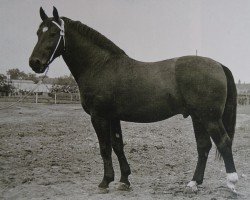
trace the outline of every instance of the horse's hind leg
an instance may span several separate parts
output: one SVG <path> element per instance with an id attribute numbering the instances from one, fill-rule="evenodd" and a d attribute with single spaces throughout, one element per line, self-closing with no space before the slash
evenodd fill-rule
<path id="1" fill-rule="evenodd" d="M 104 176 L 102 181 L 99 185 L 100 191 L 101 192 L 105 193 L 108 192 L 109 183 L 113 181 L 114 181 L 114 172 L 112 163 L 112 159 L 111 155 L 112 151 L 111 145 L 110 126 L 110 120 L 105 119 L 95 116 L 91 116 L 91 120 L 94 128 L 98 137 L 100 148 L 101 158 L 102 156 L 104 167 Z"/>
<path id="2" fill-rule="evenodd" d="M 238 180 L 238 175 L 237 175 L 234 163 L 232 152 L 232 141 L 228 135 L 225 129 L 221 119 L 217 120 L 211 120 L 204 123 L 207 131 L 212 138 L 217 147 L 218 150 L 223 158 L 225 165 L 227 176 L 227 185 L 231 190 L 235 191 L 235 184 Z"/>
<path id="3" fill-rule="evenodd" d="M 112 120 L 111 123 L 111 139 L 112 147 L 116 155 L 117 155 L 120 167 L 121 173 L 120 183 L 121 183 L 118 188 L 120 190 L 128 190 L 130 186 L 130 181 L 129 183 L 128 177 L 131 173 L 130 168 L 125 155 L 124 150 L 124 146 L 122 136 L 122 134 L 120 122 L 119 120 Z"/>
<path id="4" fill-rule="evenodd" d="M 197 163 L 195 172 L 192 179 L 193 180 L 188 183 L 187 187 L 189 187 L 194 191 L 198 190 L 197 189 L 197 184 L 202 184 L 204 176 L 204 173 L 206 165 L 209 152 L 212 146 L 212 144 L 210 138 L 210 137 L 207 132 L 203 125 L 199 120 L 199 119 L 193 116 L 192 115 L 193 127 L 194 129 L 197 146 L 198 156 L 198 161 Z"/>

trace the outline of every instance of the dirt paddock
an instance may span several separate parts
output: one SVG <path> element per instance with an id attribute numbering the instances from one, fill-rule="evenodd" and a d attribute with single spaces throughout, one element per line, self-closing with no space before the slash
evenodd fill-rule
<path id="1" fill-rule="evenodd" d="M 164 121 L 148 124 L 142 124 L 122 122 L 122 126 L 126 155 L 132 171 L 130 178 L 132 186 L 130 191 L 119 191 L 115 189 L 120 176 L 119 165 L 116 157 L 113 153 L 113 161 L 116 174 L 115 181 L 110 186 L 110 192 L 106 194 L 97 194 L 97 186 L 103 176 L 103 167 L 96 135 L 90 123 L 90 118 L 81 108 L 79 104 L 59 105 L 36 104 L 26 103 L 7 110 L 0 110 L 0 199 L 111 199 L 207 199 L 211 200 L 222 199 L 250 199 L 250 107 L 244 106 L 238 108 L 237 126 L 233 149 L 236 165 L 240 179 L 237 188 L 239 195 L 232 194 L 226 187 L 225 179 L 226 175 L 223 161 L 214 161 L 215 153 L 214 145 L 210 153 L 205 175 L 204 183 L 200 186 L 197 194 L 185 194 L 185 186 L 192 177 L 197 159 L 196 145 L 190 117 L 186 119 L 179 115 Z M 8 104 L 0 102 L 0 108 Z"/>

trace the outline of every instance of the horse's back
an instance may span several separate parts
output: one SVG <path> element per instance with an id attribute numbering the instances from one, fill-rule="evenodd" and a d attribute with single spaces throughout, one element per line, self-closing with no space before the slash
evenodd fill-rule
<path id="1" fill-rule="evenodd" d="M 196 56 L 186 56 L 184 57 L 180 57 L 176 62 L 176 80 L 178 85 L 178 89 L 181 94 L 186 107 L 189 111 L 188 110 L 189 114 L 193 113 L 205 115 L 213 117 L 217 117 L 222 115 L 223 113 L 227 95 L 227 80 L 221 64 L 209 58 L 202 57 Z"/>

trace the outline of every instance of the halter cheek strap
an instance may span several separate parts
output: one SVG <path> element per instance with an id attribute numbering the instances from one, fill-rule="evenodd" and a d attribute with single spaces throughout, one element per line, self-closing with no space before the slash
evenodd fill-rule
<path id="1" fill-rule="evenodd" d="M 54 21 L 51 22 L 54 23 L 60 30 L 60 36 L 56 46 L 48 62 L 48 65 L 52 62 L 54 55 L 56 52 L 60 43 L 60 42 L 63 37 L 64 49 L 65 51 L 65 35 L 64 22 L 61 18 L 60 21 L 61 19 L 61 25 Z"/>

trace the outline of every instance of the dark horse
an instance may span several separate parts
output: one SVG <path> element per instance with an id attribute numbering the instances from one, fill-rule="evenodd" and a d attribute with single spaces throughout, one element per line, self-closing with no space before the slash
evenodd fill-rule
<path id="1" fill-rule="evenodd" d="M 197 144 L 198 160 L 194 176 L 187 186 L 193 190 L 197 190 L 197 185 L 202 183 L 208 155 L 212 145 L 210 137 L 214 142 L 224 161 L 227 175 L 227 186 L 233 190 L 238 179 L 232 155 L 232 143 L 235 130 L 237 98 L 236 88 L 232 74 L 228 68 L 211 59 L 197 56 L 187 56 L 151 63 L 140 62 L 130 58 L 118 47 L 108 39 L 93 29 L 77 21 L 73 21 L 65 17 L 60 18 L 56 9 L 53 10 L 53 17 L 49 18 L 40 7 L 40 14 L 42 22 L 37 32 L 38 40 L 29 61 L 31 68 L 37 73 L 43 73 L 50 63 L 57 57 L 61 55 L 72 73 L 79 87 L 82 107 L 91 117 L 91 121 L 98 137 L 101 155 L 104 165 L 104 177 L 99 185 L 100 189 L 107 190 L 110 182 L 114 181 L 114 173 L 111 154 L 113 149 L 118 158 L 121 172 L 120 189 L 127 189 L 131 186 L 128 177 L 131 173 L 130 168 L 124 153 L 121 126 L 120 121 L 139 122 L 143 123 L 154 122 L 166 119 L 177 114 L 181 114 L 186 117 L 191 115 Z"/>

